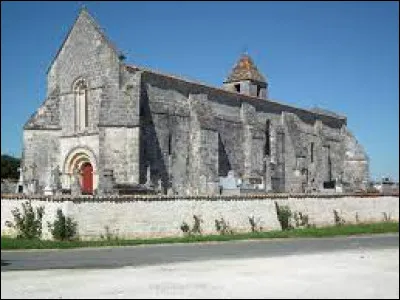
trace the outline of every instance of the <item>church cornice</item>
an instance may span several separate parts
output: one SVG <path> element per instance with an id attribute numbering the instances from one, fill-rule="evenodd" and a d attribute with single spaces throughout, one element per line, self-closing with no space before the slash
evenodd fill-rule
<path id="1" fill-rule="evenodd" d="M 34 126 L 30 125 L 28 125 L 23 127 L 23 130 L 42 130 L 47 131 L 45 130 L 57 131 L 63 129 L 60 127 L 47 127 L 36 125 L 37 126 L 33 125 Z"/>

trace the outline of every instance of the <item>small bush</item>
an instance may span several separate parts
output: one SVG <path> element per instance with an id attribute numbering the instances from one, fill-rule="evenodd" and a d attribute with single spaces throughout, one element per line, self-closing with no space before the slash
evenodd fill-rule
<path id="1" fill-rule="evenodd" d="M 72 221 L 71 217 L 66 217 L 63 213 L 61 209 L 57 209 L 57 216 L 52 225 L 49 221 L 48 226 L 52 234 L 53 238 L 56 240 L 64 241 L 65 240 L 72 240 L 76 237 L 77 231 L 77 223 Z"/>
<path id="2" fill-rule="evenodd" d="M 383 221 L 385 222 L 389 222 L 391 219 L 390 213 L 389 215 L 385 212 L 381 213 L 383 214 Z"/>
<path id="3" fill-rule="evenodd" d="M 181 226 L 180 227 L 180 228 L 184 234 L 190 234 L 190 226 L 185 222 L 183 222 Z"/>
<path id="4" fill-rule="evenodd" d="M 251 232 L 258 232 L 262 231 L 262 227 L 256 224 L 258 223 L 256 222 L 254 216 L 250 216 L 252 217 L 248 217 L 249 222 L 251 227 Z"/>
<path id="5" fill-rule="evenodd" d="M 360 221 L 359 220 L 359 215 L 357 211 L 355 215 L 355 221 L 357 225 Z"/>
<path id="6" fill-rule="evenodd" d="M 105 235 L 101 234 L 100 237 L 101 239 L 105 240 L 110 241 L 114 239 L 114 240 L 118 240 L 118 235 L 117 233 L 114 237 L 110 230 L 109 226 L 107 224 L 105 227 L 104 225 Z"/>
<path id="7" fill-rule="evenodd" d="M 191 232 L 195 234 L 201 234 L 201 226 L 202 220 L 197 215 L 193 215 L 194 220 L 194 224 Z"/>
<path id="8" fill-rule="evenodd" d="M 311 226 L 309 223 L 309 216 L 306 214 L 301 213 L 303 212 L 295 212 L 294 211 L 293 216 L 295 222 L 295 226 L 298 227 L 306 228 L 310 228 Z"/>
<path id="9" fill-rule="evenodd" d="M 333 210 L 334 216 L 334 221 L 336 226 L 340 226 L 345 224 L 345 220 L 341 217 L 340 216 L 337 210 Z"/>
<path id="10" fill-rule="evenodd" d="M 215 219 L 215 223 L 216 231 L 220 233 L 221 235 L 232 234 L 233 234 L 233 231 L 225 220 L 221 217 L 221 220 Z"/>
<path id="11" fill-rule="evenodd" d="M 20 238 L 32 239 L 36 238 L 40 238 L 42 233 L 42 221 L 44 213 L 44 206 L 37 207 L 35 212 L 32 206 L 30 201 L 26 201 L 25 203 L 22 203 L 22 214 L 19 208 L 14 208 L 11 212 L 14 218 L 14 223 L 8 222 L 7 225 L 14 228 L 18 231 L 17 237 Z"/>
<path id="12" fill-rule="evenodd" d="M 184 221 L 180 227 L 180 228 L 185 235 L 200 234 L 201 236 L 202 232 L 201 227 L 201 223 L 203 222 L 199 216 L 193 214 L 194 222 L 192 229 L 190 229 L 190 226 L 185 222 Z"/>
<path id="13" fill-rule="evenodd" d="M 284 230 L 288 230 L 293 228 L 290 223 L 292 215 L 291 211 L 289 207 L 290 206 L 279 206 L 277 202 L 275 200 L 275 206 L 277 214 L 277 217 L 283 231 Z"/>

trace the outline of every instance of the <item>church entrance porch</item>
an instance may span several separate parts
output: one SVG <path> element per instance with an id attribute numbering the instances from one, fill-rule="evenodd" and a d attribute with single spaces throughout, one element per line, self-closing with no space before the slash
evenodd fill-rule
<path id="1" fill-rule="evenodd" d="M 71 194 L 75 194 L 92 195 L 97 187 L 96 160 L 93 154 L 89 149 L 80 147 L 76 148 L 68 154 L 65 160 L 64 167 L 64 172 L 63 189 L 69 190 Z"/>

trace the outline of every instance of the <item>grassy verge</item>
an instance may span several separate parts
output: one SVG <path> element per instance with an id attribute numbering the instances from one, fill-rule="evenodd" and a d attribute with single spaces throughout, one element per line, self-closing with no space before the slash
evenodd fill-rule
<path id="1" fill-rule="evenodd" d="M 365 224 L 354 224 L 316 228 L 294 229 L 286 231 L 275 231 L 231 234 L 227 235 L 201 235 L 181 237 L 174 237 L 143 239 L 121 240 L 85 241 L 61 241 L 30 240 L 5 237 L 1 237 L 1 249 L 63 249 L 85 247 L 122 246 L 148 244 L 183 243 L 198 242 L 221 241 L 237 240 L 256 239 L 261 239 L 301 237 L 329 237 L 341 235 L 346 235 L 369 234 L 380 233 L 399 232 L 399 222 L 381 222 L 383 223 Z"/>

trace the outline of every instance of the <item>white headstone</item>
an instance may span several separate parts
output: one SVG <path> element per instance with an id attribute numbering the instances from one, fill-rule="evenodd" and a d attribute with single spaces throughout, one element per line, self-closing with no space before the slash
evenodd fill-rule
<path id="1" fill-rule="evenodd" d="M 151 173 L 150 166 L 147 166 L 146 182 L 146 186 L 149 186 L 147 187 L 151 186 Z"/>
<path id="2" fill-rule="evenodd" d="M 53 189 L 49 186 L 47 185 L 44 189 L 44 195 L 53 195 Z"/>

